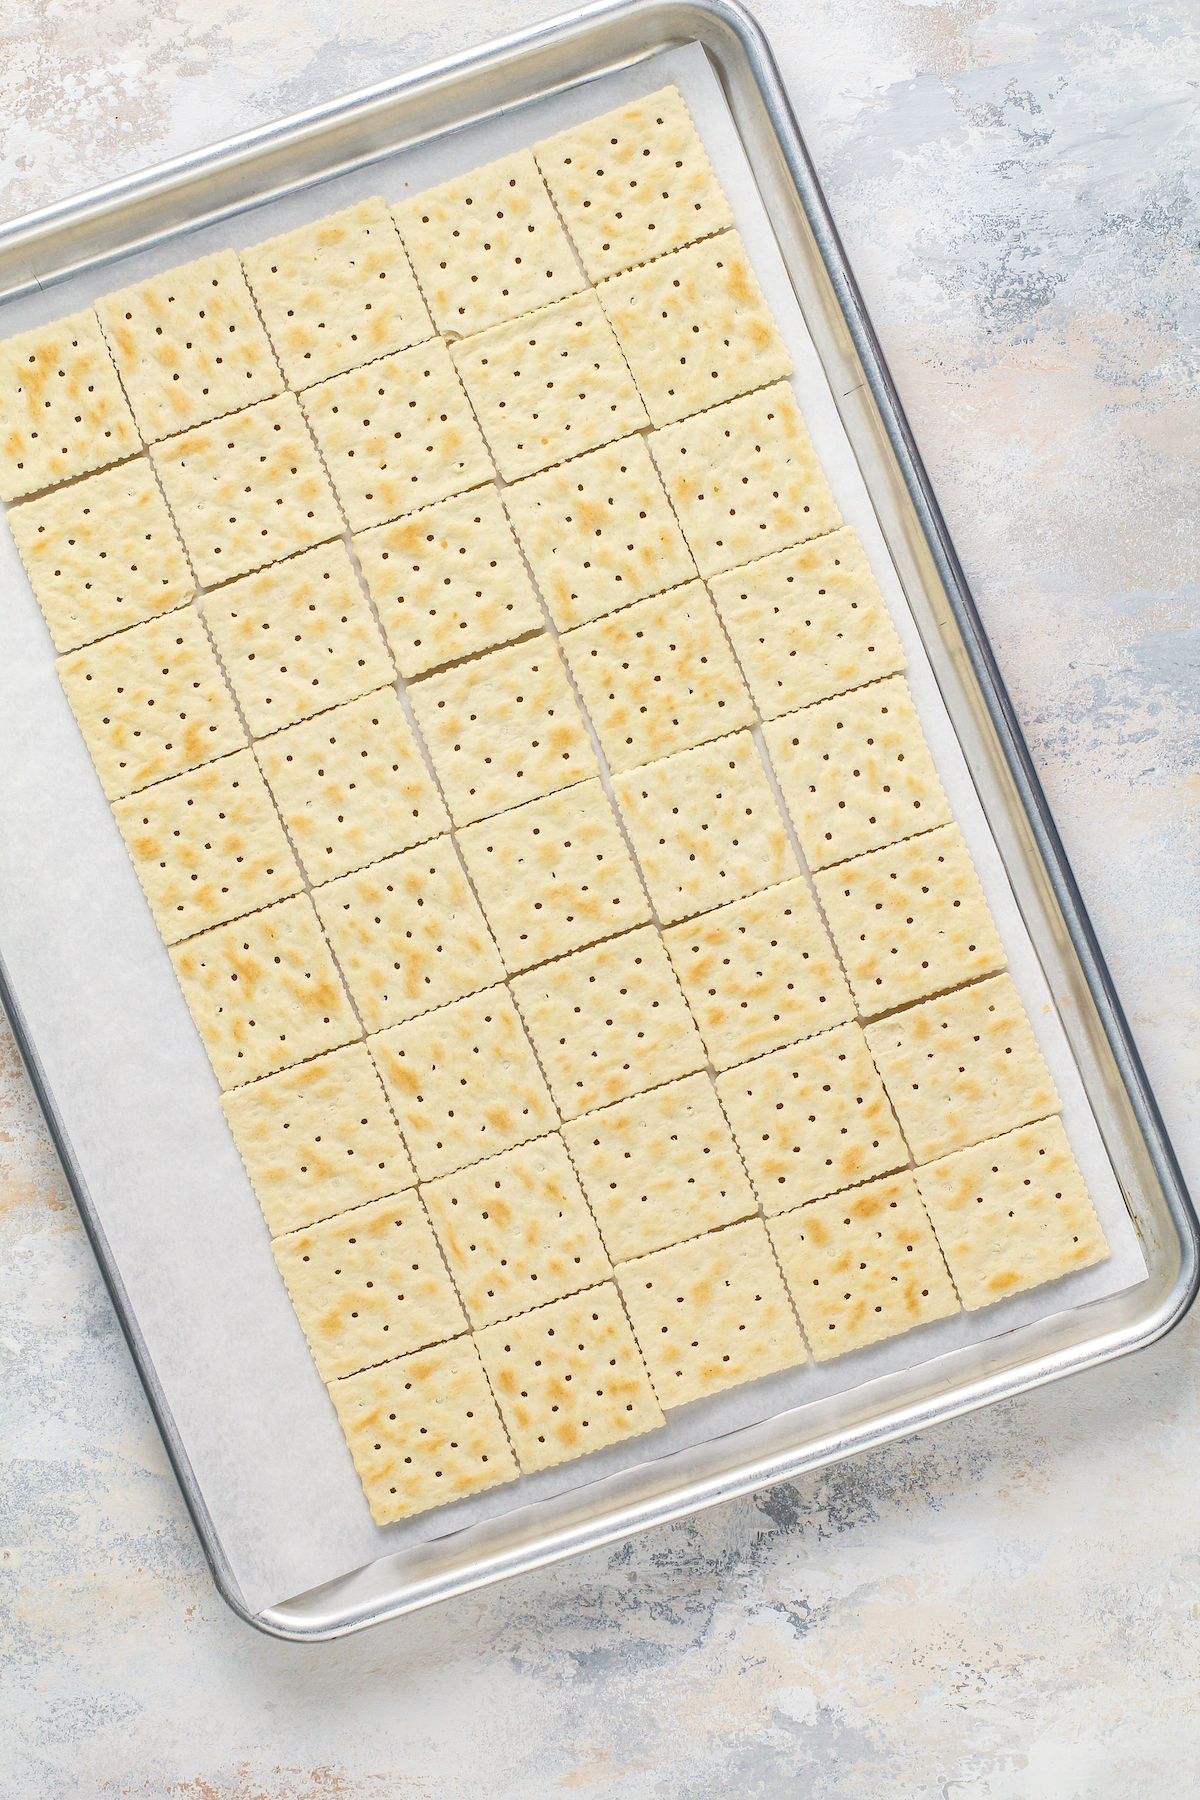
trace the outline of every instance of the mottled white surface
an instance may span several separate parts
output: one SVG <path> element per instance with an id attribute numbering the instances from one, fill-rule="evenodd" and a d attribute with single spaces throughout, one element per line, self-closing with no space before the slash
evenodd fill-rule
<path id="1" fill-rule="evenodd" d="M 630 1800 L 697 1800 L 712 1795 L 890 1800 L 1115 1800 L 1200 1795 L 1200 1314 L 1143 1356 L 792 1485 L 335 1646 L 293 1649 L 250 1633 L 216 1597 L 27 1084 L 7 1039 L 0 1062 L 0 1207 L 4 1380 L 0 1764 L 16 1797 L 175 1795 L 181 1800 L 410 1800 L 574 1794 Z M 763 18 L 918 436 L 1188 1177 L 1200 1192 L 1200 432 L 1197 380 L 1199 14 L 1187 0 L 1136 12 L 1102 4 L 764 0 Z M 550 14 L 553 7 L 467 0 L 448 23 L 371 3 L 13 0 L 0 11 L 0 210 L 7 216 Z"/>

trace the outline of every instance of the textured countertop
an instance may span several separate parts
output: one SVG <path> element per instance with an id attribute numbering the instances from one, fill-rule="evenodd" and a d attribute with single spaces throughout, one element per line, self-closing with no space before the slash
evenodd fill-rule
<path id="1" fill-rule="evenodd" d="M 684 1800 L 713 1795 L 891 1800 L 1129 1800 L 1200 1793 L 1200 1312 L 1143 1355 L 815 1476 L 336 1645 L 298 1649 L 260 1637 L 233 1618 L 215 1592 L 8 1033 L 0 1037 L 0 1331 L 7 1468 L 0 1492 L 0 1762 L 15 1800 L 144 1795 L 184 1800 L 500 1800 L 557 1795 Z M 1199 13 L 1185 0 L 1134 9 L 1066 0 L 758 0 L 801 122 L 947 516 L 1184 1168 L 1200 1193 L 1200 497 Z M 0 10 L 0 213 L 7 217 L 550 15 L 552 4 L 465 0 L 445 26 L 369 0 L 12 1 Z"/>

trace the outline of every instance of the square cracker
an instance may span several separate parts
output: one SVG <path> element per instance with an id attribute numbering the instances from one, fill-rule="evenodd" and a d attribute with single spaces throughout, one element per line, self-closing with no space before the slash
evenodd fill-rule
<path id="1" fill-rule="evenodd" d="M 590 780 L 459 831 L 457 841 L 508 971 L 516 972 L 650 920 L 650 911 L 635 868 L 600 781 Z"/>
<path id="2" fill-rule="evenodd" d="M 694 583 L 642 601 L 564 635 L 562 647 L 611 769 L 616 773 L 755 723 L 754 709 L 711 602 L 701 582 Z"/>
<path id="3" fill-rule="evenodd" d="M 921 1163 L 1061 1110 L 1061 1102 L 1011 978 L 1004 975 L 923 1003 L 865 1028 L 867 1040 L 916 1161 Z"/>
<path id="4" fill-rule="evenodd" d="M 532 153 L 528 148 L 444 182 L 394 206 L 393 215 L 440 330 L 451 337 L 472 334 L 577 292 L 585 284 L 548 195 Z"/>
<path id="5" fill-rule="evenodd" d="M 422 1195 L 473 1326 L 482 1327 L 605 1281 L 613 1272 L 561 1138 L 552 1135 L 486 1160 L 423 1187 Z"/>
<path id="6" fill-rule="evenodd" d="M 659 917 L 665 925 L 796 876 L 800 871 L 751 735 L 745 731 L 615 777 L 613 786 Z"/>
<path id="7" fill-rule="evenodd" d="M 660 1403 L 665 1407 L 677 1406 L 763 1375 L 806 1363 L 807 1353 L 762 1221 L 756 1217 L 617 1266 L 616 1277 Z"/>
<path id="8" fill-rule="evenodd" d="M 286 729 L 256 744 L 256 754 L 310 881 L 319 884 L 447 831 L 449 819 L 394 690 L 386 688 Z"/>
<path id="9" fill-rule="evenodd" d="M 472 1338 L 464 1336 L 330 1384 L 329 1390 L 376 1525 L 385 1525 L 516 1478 L 518 1471 Z"/>
<path id="10" fill-rule="evenodd" d="M 796 878 L 664 931 L 663 939 L 715 1070 L 724 1070 L 853 1018 L 855 1007 L 822 919 L 803 878 Z"/>
<path id="11" fill-rule="evenodd" d="M 313 900 L 366 1031 L 375 1032 L 448 1003 L 503 979 L 504 970 L 477 902 L 463 874 L 451 839 L 446 835 L 314 889 Z"/>
<path id="12" fill-rule="evenodd" d="M 551 1466 L 661 1426 L 664 1421 L 616 1289 L 610 1281 L 578 1295 L 555 1301 L 521 1317 L 480 1330 L 475 1340 L 522 1469 L 527 1472 Z"/>
<path id="13" fill-rule="evenodd" d="M 57 651 L 62 653 L 173 609 L 187 599 L 196 586 L 149 462 L 143 457 L 57 490 L 8 511 L 8 522 Z"/>
<path id="14" fill-rule="evenodd" d="M 341 534 L 343 527 L 338 508 L 294 395 L 288 393 L 153 446 L 150 454 L 200 583 L 205 587 L 245 573 Z"/>
<path id="15" fill-rule="evenodd" d="M 421 1179 L 426 1181 L 544 1134 L 558 1125 L 550 1096 L 510 993 L 498 986 L 393 1028 L 369 1040 L 370 1053 L 381 1075 Z"/>
<path id="16" fill-rule="evenodd" d="M 555 201 L 571 233 L 590 279 L 594 281 L 733 224 L 732 213 L 678 90 L 671 86 L 534 145 L 534 152 Z"/>
<path id="17" fill-rule="evenodd" d="M 789 384 L 781 382 L 651 433 L 648 443 L 702 577 L 713 575 L 840 527 L 842 521 Z"/>
<path id="18" fill-rule="evenodd" d="M 640 429 L 650 422 L 611 328 L 594 292 L 590 290 L 453 344 L 451 354 L 504 480 L 511 481 Z"/>
<path id="19" fill-rule="evenodd" d="M 113 804 L 115 818 L 162 937 L 169 944 L 302 891 L 303 881 L 252 752 L 245 750 L 154 785 Z"/>
<path id="20" fill-rule="evenodd" d="M 383 1198 L 272 1241 L 273 1253 L 323 1380 L 328 1382 L 461 1333 L 466 1321 L 420 1201 L 413 1193 Z"/>
<path id="21" fill-rule="evenodd" d="M 634 435 L 530 476 L 504 489 L 503 501 L 555 624 L 563 631 L 624 605 L 686 582 L 695 574 L 694 564 L 643 438 Z"/>
<path id="22" fill-rule="evenodd" d="M 905 842 L 869 853 L 814 876 L 814 883 L 862 1015 L 871 1016 L 1004 968 L 1007 959 L 958 826 L 948 825 Z"/>
<path id="23" fill-rule="evenodd" d="M 241 252 L 241 262 L 290 386 L 302 388 L 433 336 L 433 327 L 384 199 L 374 197 Z"/>
<path id="24" fill-rule="evenodd" d="M 488 486 L 457 496 L 354 537 L 354 548 L 401 675 L 411 678 L 446 663 L 472 655 L 543 627 L 543 616 L 495 488 Z"/>
<path id="25" fill-rule="evenodd" d="M 99 299 L 95 307 L 144 439 L 152 443 L 278 394 L 284 383 L 235 252 L 225 249 Z"/>
<path id="26" fill-rule="evenodd" d="M 471 823 L 524 801 L 599 775 L 599 766 L 553 640 L 544 634 L 535 639 L 493 652 L 441 674 L 434 674 L 411 686 L 409 697 L 456 825 Z"/>
<path id="27" fill-rule="evenodd" d="M 1059 1118 L 1051 1118 L 992 1139 L 916 1169 L 916 1181 L 965 1309 L 974 1310 L 1032 1287 L 1108 1259 L 1109 1248 Z"/>
<path id="28" fill-rule="evenodd" d="M 222 1095 L 221 1105 L 273 1238 L 415 1185 L 416 1177 L 365 1045 L 360 1041 Z"/>
<path id="29" fill-rule="evenodd" d="M 791 374 L 794 364 L 775 324 L 739 235 L 733 230 L 673 252 L 601 283 L 598 293 L 655 427 L 665 425 Z"/>
<path id="30" fill-rule="evenodd" d="M 138 431 L 95 315 L 88 310 L 0 341 L 0 497 L 8 501 L 132 455 L 140 448 Z"/>
<path id="31" fill-rule="evenodd" d="M 712 578 L 709 587 L 763 718 L 768 719 L 905 668 L 902 648 L 855 531 L 847 526 L 814 540 Z"/>
<path id="32" fill-rule="evenodd" d="M 244 747 L 246 737 L 197 612 L 190 605 L 58 658 L 58 673 L 107 797 L 111 800 Z"/>
<path id="33" fill-rule="evenodd" d="M 904 678 L 897 675 L 768 723 L 763 732 L 782 792 L 810 869 L 818 869 L 951 822 L 952 816 Z"/>
<path id="34" fill-rule="evenodd" d="M 170 954 L 183 994 L 223 1090 L 228 1090 L 358 1038 L 359 1029 L 308 896 L 299 895 L 242 919 L 201 934 L 171 949 Z"/>
<path id="35" fill-rule="evenodd" d="M 771 1218 L 767 1227 L 816 1361 L 822 1361 L 960 1311 L 959 1303 L 911 1173 L 905 1172 Z"/>
<path id="36" fill-rule="evenodd" d="M 612 1260 L 625 1261 L 753 1214 L 758 1206 L 708 1075 L 699 1072 L 565 1124 L 562 1132 Z"/>
<path id="37" fill-rule="evenodd" d="M 395 673 L 343 542 L 334 540 L 227 585 L 205 596 L 201 606 L 252 734 L 257 739 L 391 682 Z"/>
<path id="38" fill-rule="evenodd" d="M 766 1213 L 773 1214 L 906 1165 L 909 1156 L 859 1026 L 851 1022 L 797 1045 L 786 1047 L 717 1077 L 717 1092 Z"/>
<path id="39" fill-rule="evenodd" d="M 443 341 L 436 338 L 305 390 L 301 400 L 352 531 L 358 532 L 493 479 L 492 463 Z"/>
<path id="40" fill-rule="evenodd" d="M 695 1071 L 704 1065 L 703 1047 L 657 933 L 648 925 L 513 979 L 512 989 L 563 1119 L 570 1119 L 666 1080 Z"/>

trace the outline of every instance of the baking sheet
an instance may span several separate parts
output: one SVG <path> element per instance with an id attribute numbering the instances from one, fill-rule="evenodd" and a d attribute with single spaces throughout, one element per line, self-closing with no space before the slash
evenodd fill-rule
<path id="1" fill-rule="evenodd" d="M 741 235 L 797 367 L 793 384 L 843 517 L 858 530 L 905 647 L 909 679 L 949 800 L 969 845 L 1009 954 L 1010 969 L 1064 1102 L 1064 1123 L 1111 1245 L 1111 1261 L 982 1312 L 942 1322 L 818 1368 L 811 1364 L 672 1412 L 665 1430 L 393 1527 L 374 1527 L 334 1415 L 270 1254 L 268 1234 L 217 1104 L 219 1091 L 56 677 L 50 639 L 7 531 L 0 542 L 0 752 L 6 777 L 0 808 L 0 943 L 19 1000 L 211 1516 L 249 1609 L 256 1612 L 379 1558 L 829 1396 L 1135 1285 L 1146 1266 L 1060 1025 L 799 310 L 719 86 L 699 46 L 670 52 L 332 181 L 11 303 L 0 312 L 0 336 L 66 313 L 123 284 L 221 246 L 240 248 L 379 191 L 392 201 L 673 81 L 683 93 L 732 204 Z"/>

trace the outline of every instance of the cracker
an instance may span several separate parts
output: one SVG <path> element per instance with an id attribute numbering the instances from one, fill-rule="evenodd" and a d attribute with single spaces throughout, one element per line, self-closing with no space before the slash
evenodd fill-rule
<path id="1" fill-rule="evenodd" d="M 694 564 L 643 438 L 632 436 L 521 480 L 504 490 L 503 501 L 555 624 L 564 631 L 629 603 L 688 581 L 695 573 Z"/>
<path id="2" fill-rule="evenodd" d="M 1016 1293 L 1106 1260 L 1110 1251 L 1060 1120 L 1054 1118 L 1023 1127 L 916 1169 L 916 1181 L 965 1309 L 973 1311 Z"/>
<path id="3" fill-rule="evenodd" d="M 778 1050 L 717 1078 L 717 1091 L 766 1214 L 773 1214 L 904 1166 L 909 1158 L 859 1025 L 849 1022 L 809 1041 Z"/>
<path id="4" fill-rule="evenodd" d="M 115 818 L 162 937 L 169 944 L 302 891 L 303 881 L 252 752 L 244 750 L 158 784 L 113 804 Z"/>
<path id="5" fill-rule="evenodd" d="M 413 685 L 408 695 L 456 825 L 468 824 L 522 802 L 599 775 L 599 766 L 554 643 L 545 633 L 534 640 L 495 651 L 445 673 L 432 675 Z"/>
<path id="6" fill-rule="evenodd" d="M 406 679 L 542 628 L 542 613 L 495 488 L 490 486 L 458 496 L 357 536 L 353 546 L 398 666 Z"/>
<path id="7" fill-rule="evenodd" d="M 498 986 L 391 1029 L 371 1039 L 368 1046 L 381 1075 L 421 1179 L 426 1181 L 544 1134 L 556 1126 L 558 1117 L 510 993 Z"/>
<path id="8" fill-rule="evenodd" d="M 304 408 L 352 530 L 358 532 L 493 479 L 492 463 L 443 341 L 436 338 L 306 390 L 302 396 Z"/>
<path id="9" fill-rule="evenodd" d="M 789 384 L 781 382 L 652 433 L 647 441 L 702 577 L 707 577 L 836 529 L 843 523 Z"/>
<path id="10" fill-rule="evenodd" d="M 594 291 L 588 291 L 455 343 L 450 352 L 503 478 L 510 482 L 642 428 L 649 420 L 619 347 Z"/>
<path id="11" fill-rule="evenodd" d="M 314 889 L 314 902 L 366 1031 L 374 1032 L 427 1012 L 503 979 L 503 967 L 477 902 L 468 885 L 449 837 L 442 837 Z"/>
<path id="12" fill-rule="evenodd" d="M 755 1213 L 757 1204 L 708 1075 L 697 1073 L 565 1124 L 562 1132 L 612 1260 L 625 1261 Z"/>
<path id="13" fill-rule="evenodd" d="M 433 327 L 384 199 L 375 197 L 243 251 L 240 259 L 290 386 L 302 388 L 433 336 Z"/>
<path id="14" fill-rule="evenodd" d="M 907 1171 L 772 1218 L 767 1227 L 816 1361 L 822 1361 L 958 1312 L 959 1303 L 911 1174 Z"/>
<path id="15" fill-rule="evenodd" d="M 429 1224 L 415 1193 L 381 1199 L 272 1241 L 273 1253 L 323 1380 L 329 1382 L 461 1333 L 466 1321 Z"/>
<path id="16" fill-rule="evenodd" d="M 472 1340 L 466 1336 L 330 1384 L 329 1391 L 376 1524 L 385 1525 L 516 1478 L 518 1471 Z"/>
<path id="17" fill-rule="evenodd" d="M 255 746 L 258 759 L 310 881 L 319 884 L 447 831 L 450 822 L 394 690 L 384 689 L 273 735 Z"/>
<path id="18" fill-rule="evenodd" d="M 482 1327 L 602 1282 L 613 1273 L 596 1227 L 561 1139 L 552 1135 L 487 1160 L 422 1188 L 422 1195 L 473 1326 Z"/>
<path id="19" fill-rule="evenodd" d="M 767 723 L 763 734 L 810 869 L 822 868 L 952 821 L 952 814 L 936 772 L 904 677 L 895 676 Z"/>
<path id="20" fill-rule="evenodd" d="M 235 252 L 225 249 L 99 299 L 95 307 L 139 426 L 147 442 L 165 438 L 276 395 L 284 384 Z"/>
<path id="21" fill-rule="evenodd" d="M 227 585 L 205 596 L 201 606 L 253 737 L 258 738 L 392 682 L 395 673 L 343 542 L 334 540 Z"/>
<path id="22" fill-rule="evenodd" d="M 744 731 L 712 744 L 689 750 L 614 778 L 614 789 L 656 909 L 665 925 L 793 877 L 800 872 L 750 732 Z"/>
<path id="23" fill-rule="evenodd" d="M 642 601 L 564 635 L 561 645 L 612 771 L 628 769 L 754 723 L 754 709 L 711 602 L 701 582 L 694 583 Z"/>
<path id="24" fill-rule="evenodd" d="M 956 825 L 948 825 L 903 843 L 872 852 L 814 876 L 814 883 L 862 1015 L 875 1015 L 1005 967 L 1006 957 L 964 841 Z"/>
<path id="25" fill-rule="evenodd" d="M 905 668 L 904 653 L 854 529 L 846 527 L 710 580 L 711 591 L 762 716 L 768 719 Z"/>
<path id="26" fill-rule="evenodd" d="M 453 337 L 471 334 L 577 292 L 585 284 L 548 196 L 532 152 L 526 149 L 447 181 L 393 207 L 393 215 L 440 330 Z"/>
<path id="27" fill-rule="evenodd" d="M 677 88 L 670 86 L 534 145 L 534 154 L 593 282 L 733 223 L 732 213 Z"/>
<path id="28" fill-rule="evenodd" d="M 802 877 L 794 879 L 665 931 L 663 939 L 715 1070 L 724 1070 L 775 1049 L 826 1030 L 854 1017 L 854 1004 L 819 912 Z"/>
<path id="29" fill-rule="evenodd" d="M 475 1340 L 523 1472 L 545 1468 L 658 1427 L 665 1423 L 614 1285 L 610 1281 L 576 1296 L 560 1299 L 514 1320 L 486 1327 Z"/>
<path id="30" fill-rule="evenodd" d="M 652 916 L 637 874 L 601 783 L 593 779 L 469 827 L 457 834 L 460 849 L 507 968 L 513 973 L 647 921 Z"/>
<path id="31" fill-rule="evenodd" d="M 294 395 L 289 393 L 151 447 L 155 468 L 201 585 L 207 586 L 248 572 L 341 534 L 343 522 Z"/>
<path id="32" fill-rule="evenodd" d="M 665 425 L 793 373 L 793 362 L 775 324 L 739 235 L 733 230 L 679 250 L 601 283 L 598 293 L 655 427 Z"/>
<path id="33" fill-rule="evenodd" d="M 1011 978 L 1003 975 L 924 1003 L 866 1028 L 867 1040 L 916 1161 L 921 1163 L 1061 1110 L 1061 1103 Z"/>
<path id="34" fill-rule="evenodd" d="M 171 610 L 188 598 L 195 586 L 180 543 L 147 459 L 138 459 L 50 493 L 9 511 L 7 520 L 57 651 L 62 653 Z"/>
<path id="35" fill-rule="evenodd" d="M 57 671 L 108 799 L 113 799 L 243 747 L 247 739 L 198 616 L 190 605 L 58 658 Z"/>
<path id="36" fill-rule="evenodd" d="M 140 448 L 138 432 L 95 315 L 88 310 L 0 341 L 0 498 L 8 501 L 132 455 Z"/>
<path id="37" fill-rule="evenodd" d="M 617 1266 L 616 1278 L 660 1403 L 665 1407 L 678 1406 L 755 1378 L 804 1363 L 808 1356 L 762 1221 L 755 1218 Z"/>
<path id="38" fill-rule="evenodd" d="M 386 1101 L 380 1079 L 362 1042 L 347 1046 L 222 1095 L 221 1106 L 272 1235 L 277 1237 L 415 1185 L 416 1176 Z"/>
<path id="39" fill-rule="evenodd" d="M 228 1090 L 358 1038 L 359 1029 L 308 896 L 299 895 L 238 921 L 215 928 L 171 949 L 171 959 L 186 1001 L 222 1088 Z"/>
<path id="40" fill-rule="evenodd" d="M 648 925 L 516 978 L 511 987 L 563 1118 L 570 1119 L 666 1080 L 695 1071 L 704 1065 L 703 1047 L 657 933 Z"/>

